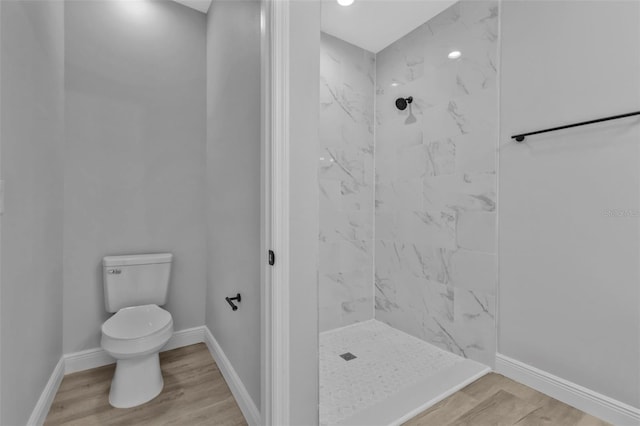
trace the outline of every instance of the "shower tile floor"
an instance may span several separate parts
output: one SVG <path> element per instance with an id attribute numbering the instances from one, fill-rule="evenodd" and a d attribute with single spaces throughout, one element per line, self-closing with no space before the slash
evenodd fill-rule
<path id="1" fill-rule="evenodd" d="M 407 420 L 490 371 L 488 367 L 445 351 L 376 320 L 372 320 L 339 329 L 320 333 L 320 408 L 320 425 L 397 425 Z M 348 352 L 356 357 L 346 361 L 350 356 L 343 357 Z"/>

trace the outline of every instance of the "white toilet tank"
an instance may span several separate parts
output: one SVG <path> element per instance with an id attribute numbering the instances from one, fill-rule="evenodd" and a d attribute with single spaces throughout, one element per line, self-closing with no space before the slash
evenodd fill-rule
<path id="1" fill-rule="evenodd" d="M 166 303 L 171 270 L 172 254 L 168 253 L 153 254 L 112 256 L 103 257 L 103 277 L 106 311 L 111 312 L 116 312 L 122 308 L 150 304 L 161 306 Z"/>

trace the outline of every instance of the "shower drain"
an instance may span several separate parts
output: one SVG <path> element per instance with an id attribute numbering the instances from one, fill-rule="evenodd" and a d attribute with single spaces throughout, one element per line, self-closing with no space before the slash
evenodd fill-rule
<path id="1" fill-rule="evenodd" d="M 342 358 L 346 361 L 349 361 L 354 359 L 357 358 L 356 356 L 349 352 L 339 355 Z"/>

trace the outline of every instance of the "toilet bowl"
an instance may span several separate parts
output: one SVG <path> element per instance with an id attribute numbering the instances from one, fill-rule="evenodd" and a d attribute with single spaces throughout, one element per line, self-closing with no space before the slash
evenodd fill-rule
<path id="1" fill-rule="evenodd" d="M 119 310 L 102 325 L 101 347 L 116 360 L 116 368 L 109 395 L 109 401 L 112 406 L 119 408 L 130 408 L 147 402 L 159 395 L 164 385 L 159 362 L 159 352 L 172 336 L 173 330 L 173 322 L 171 314 L 167 311 L 154 304 L 126 307 Z"/>

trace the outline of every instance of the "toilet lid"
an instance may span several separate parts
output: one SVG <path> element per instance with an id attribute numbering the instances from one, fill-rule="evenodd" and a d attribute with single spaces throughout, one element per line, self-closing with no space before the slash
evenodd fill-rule
<path id="1" fill-rule="evenodd" d="M 121 309 L 114 315 L 107 320 L 102 326 L 102 332 L 111 338 L 120 339 L 134 339 L 148 336 L 161 330 L 168 325 L 172 320 L 171 314 L 165 310 L 156 305 L 151 304 L 141 306 L 129 307 Z"/>

